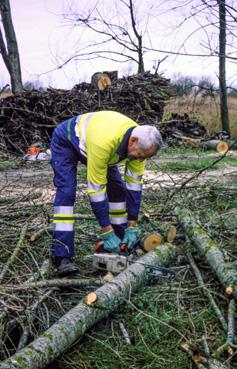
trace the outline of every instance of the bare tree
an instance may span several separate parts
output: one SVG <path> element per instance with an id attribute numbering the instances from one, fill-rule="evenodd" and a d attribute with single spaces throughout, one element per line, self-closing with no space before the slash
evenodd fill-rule
<path id="1" fill-rule="evenodd" d="M 237 28 L 237 11 L 234 5 L 234 0 L 200 0 L 202 1 L 192 0 L 188 1 L 188 10 L 187 7 L 187 2 L 180 0 L 174 0 L 172 3 L 171 8 L 174 12 L 181 8 L 185 11 L 180 22 L 176 25 L 175 29 L 180 31 L 185 24 L 187 29 L 187 23 L 192 23 L 193 26 L 191 31 L 183 38 L 182 42 L 177 51 L 177 55 L 183 55 L 190 56 L 189 46 L 191 42 L 196 35 L 199 34 L 200 45 L 203 50 L 205 50 L 205 54 L 197 55 L 201 57 L 202 56 L 210 59 L 214 57 L 219 59 L 219 74 L 217 71 L 219 82 L 220 104 L 220 110 L 222 129 L 230 133 L 229 122 L 227 99 L 226 68 L 226 61 L 237 63 L 236 50 L 237 50 L 236 46 L 237 36 L 236 32 Z"/>
<path id="2" fill-rule="evenodd" d="M 0 13 L 5 36 L 6 44 L 4 41 L 4 36 L 0 25 L 0 50 L 3 60 L 8 71 L 10 76 L 11 82 L 12 92 L 14 93 L 19 92 L 23 90 L 21 74 L 20 60 L 19 55 L 17 42 L 11 15 L 10 3 L 9 0 L 0 0 Z"/>
<path id="3" fill-rule="evenodd" d="M 229 135 L 230 133 L 229 117 L 228 110 L 227 98 L 226 77 L 226 5 L 225 0 L 218 0 L 219 4 L 219 78 L 220 100 L 220 108 L 222 127 Z"/>
<path id="4" fill-rule="evenodd" d="M 117 62 L 123 63 L 131 61 L 137 64 L 137 69 L 138 73 L 144 73 L 145 69 L 144 62 L 144 54 L 150 49 L 143 45 L 144 36 L 147 32 L 150 14 L 152 5 L 146 14 L 146 20 L 143 19 L 143 26 L 140 26 L 140 21 L 136 13 L 135 0 L 119 0 L 115 3 L 113 3 L 114 9 L 106 9 L 105 14 L 96 4 L 94 8 L 81 12 L 71 8 L 67 14 L 64 14 L 64 18 L 79 28 L 86 29 L 91 36 L 91 40 L 96 38 L 96 42 L 90 40 L 86 47 L 81 47 L 78 53 L 69 58 L 67 62 L 73 59 L 89 59 L 102 58 L 111 60 Z M 162 59 L 158 64 L 162 63 Z"/>

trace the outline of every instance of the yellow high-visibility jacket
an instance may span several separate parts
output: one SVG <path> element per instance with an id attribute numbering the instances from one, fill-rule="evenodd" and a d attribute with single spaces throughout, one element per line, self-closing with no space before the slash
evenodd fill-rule
<path id="1" fill-rule="evenodd" d="M 113 111 L 100 111 L 96 112 L 83 114 L 77 117 L 77 122 L 75 126 L 75 135 L 79 137 L 79 146 L 81 154 L 87 157 L 87 174 L 88 192 L 93 210 L 97 209 L 95 213 L 101 225 L 105 226 L 102 220 L 105 215 L 103 210 L 100 215 L 99 209 L 102 209 L 107 201 L 106 191 L 107 175 L 108 166 L 114 165 L 122 161 L 125 161 L 125 174 L 124 178 L 126 183 L 126 189 L 130 192 L 129 201 L 134 203 L 127 204 L 130 210 L 136 202 L 135 208 L 138 210 L 130 211 L 132 219 L 137 219 L 141 197 L 142 183 L 142 176 L 144 172 L 144 163 L 137 160 L 130 160 L 126 159 L 127 147 L 126 133 L 138 124 L 123 114 Z M 126 147 L 123 146 L 126 142 Z"/>

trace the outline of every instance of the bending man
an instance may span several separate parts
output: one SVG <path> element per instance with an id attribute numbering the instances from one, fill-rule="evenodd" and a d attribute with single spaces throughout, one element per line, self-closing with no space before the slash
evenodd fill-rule
<path id="1" fill-rule="evenodd" d="M 74 218 L 73 209 L 76 196 L 77 178 L 77 165 L 79 161 L 87 165 L 87 189 L 92 209 L 101 227 L 100 237 L 104 240 L 104 249 L 113 252 L 119 252 L 119 246 L 121 242 L 126 243 L 130 248 L 136 241 L 138 232 L 137 223 L 142 191 L 142 177 L 144 170 L 144 160 L 156 154 L 163 143 L 159 132 L 155 127 L 146 125 L 141 126 L 126 116 L 114 111 L 100 111 L 80 115 L 72 118 L 62 123 L 54 130 L 51 147 L 52 155 L 51 164 L 55 173 L 54 182 L 56 189 L 56 196 L 54 202 L 54 224 L 52 250 L 52 260 L 58 271 L 59 277 L 77 273 L 78 269 L 73 262 L 74 252 Z M 117 164 L 123 161 L 125 162 L 124 182 L 121 177 Z"/>

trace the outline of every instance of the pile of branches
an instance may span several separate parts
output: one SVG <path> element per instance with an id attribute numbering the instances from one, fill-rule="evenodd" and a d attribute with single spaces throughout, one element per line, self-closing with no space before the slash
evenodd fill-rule
<path id="1" fill-rule="evenodd" d="M 128 116 L 141 124 L 150 124 L 157 125 L 162 118 L 166 99 L 169 97 L 169 80 L 157 74 L 152 74 L 148 72 L 143 75 L 137 75 L 131 76 L 114 81 L 111 87 L 104 91 L 100 91 L 91 84 L 87 83 L 82 83 L 75 86 L 72 90 L 48 89 L 45 91 L 30 91 L 19 94 L 0 100 L 0 150 L 6 150 L 16 153 L 24 153 L 27 146 L 38 140 L 49 143 L 54 128 L 61 122 L 75 115 L 91 111 L 108 110 L 113 110 L 118 111 Z"/>
<path id="2" fill-rule="evenodd" d="M 207 139 L 208 135 L 205 127 L 200 124 L 197 120 L 190 118 L 189 114 L 185 114 L 171 113 L 171 119 L 163 124 L 159 127 L 162 134 L 163 139 L 167 143 L 171 145 L 177 144 L 177 139 L 183 137 L 189 137 L 195 139 Z"/>

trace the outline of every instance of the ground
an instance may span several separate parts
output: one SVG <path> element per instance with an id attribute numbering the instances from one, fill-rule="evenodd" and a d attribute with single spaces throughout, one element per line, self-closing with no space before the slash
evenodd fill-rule
<path id="1" fill-rule="evenodd" d="M 237 368 L 235 350 L 219 352 L 218 348 L 225 342 L 226 335 L 208 299 L 197 282 L 187 258 L 187 248 L 191 247 L 196 262 L 202 274 L 207 287 L 216 301 L 226 320 L 229 301 L 223 288 L 205 262 L 194 252 L 183 231 L 177 223 L 174 208 L 178 206 L 188 208 L 203 228 L 224 251 L 230 263 L 237 260 L 236 246 L 237 204 L 236 188 L 237 168 L 237 152 L 233 151 L 222 157 L 214 152 L 205 152 L 201 150 L 168 150 L 148 163 L 144 181 L 143 203 L 140 218 L 140 226 L 142 233 L 161 232 L 170 225 L 177 225 L 177 235 L 174 241 L 177 248 L 177 257 L 171 266 L 176 272 L 176 279 L 172 281 L 155 280 L 131 298 L 108 318 L 103 320 L 92 329 L 58 360 L 53 363 L 52 368 L 68 368 L 137 369 L 160 368 L 181 369 L 195 367 L 190 358 L 196 355 L 207 356 L 204 348 L 207 343 L 211 355 L 216 355 L 218 362 L 224 363 L 225 368 Z M 2 246 L 1 265 L 3 269 L 19 242 L 23 227 L 27 224 L 27 231 L 18 253 L 1 279 L 4 284 L 14 286 L 24 283 L 31 278 L 33 272 L 37 274 L 44 259 L 49 257 L 52 202 L 55 192 L 52 181 L 53 174 L 48 162 L 26 162 L 21 159 L 13 160 L 2 160 L 0 176 L 1 231 L 0 242 Z M 88 289 L 75 288 L 67 289 L 51 289 L 50 296 L 46 296 L 50 289 L 44 289 L 18 293 L 13 298 L 1 289 L 1 303 L 8 315 L 2 319 L 3 341 L 2 358 L 12 354 L 22 338 L 22 334 L 28 326 L 28 342 L 45 330 L 83 297 Z M 91 256 L 99 229 L 96 221 L 86 219 L 91 213 L 86 193 L 86 172 L 84 166 L 78 166 L 78 189 L 76 211 L 86 218 L 76 223 L 76 261 L 80 267 L 81 277 L 92 278 L 96 277 L 91 265 Z M 119 323 L 123 323 L 131 339 L 131 343 L 127 345 Z M 45 296 L 42 303 L 33 309 L 36 302 L 41 296 Z M 31 314 L 24 318 L 26 306 Z"/>

